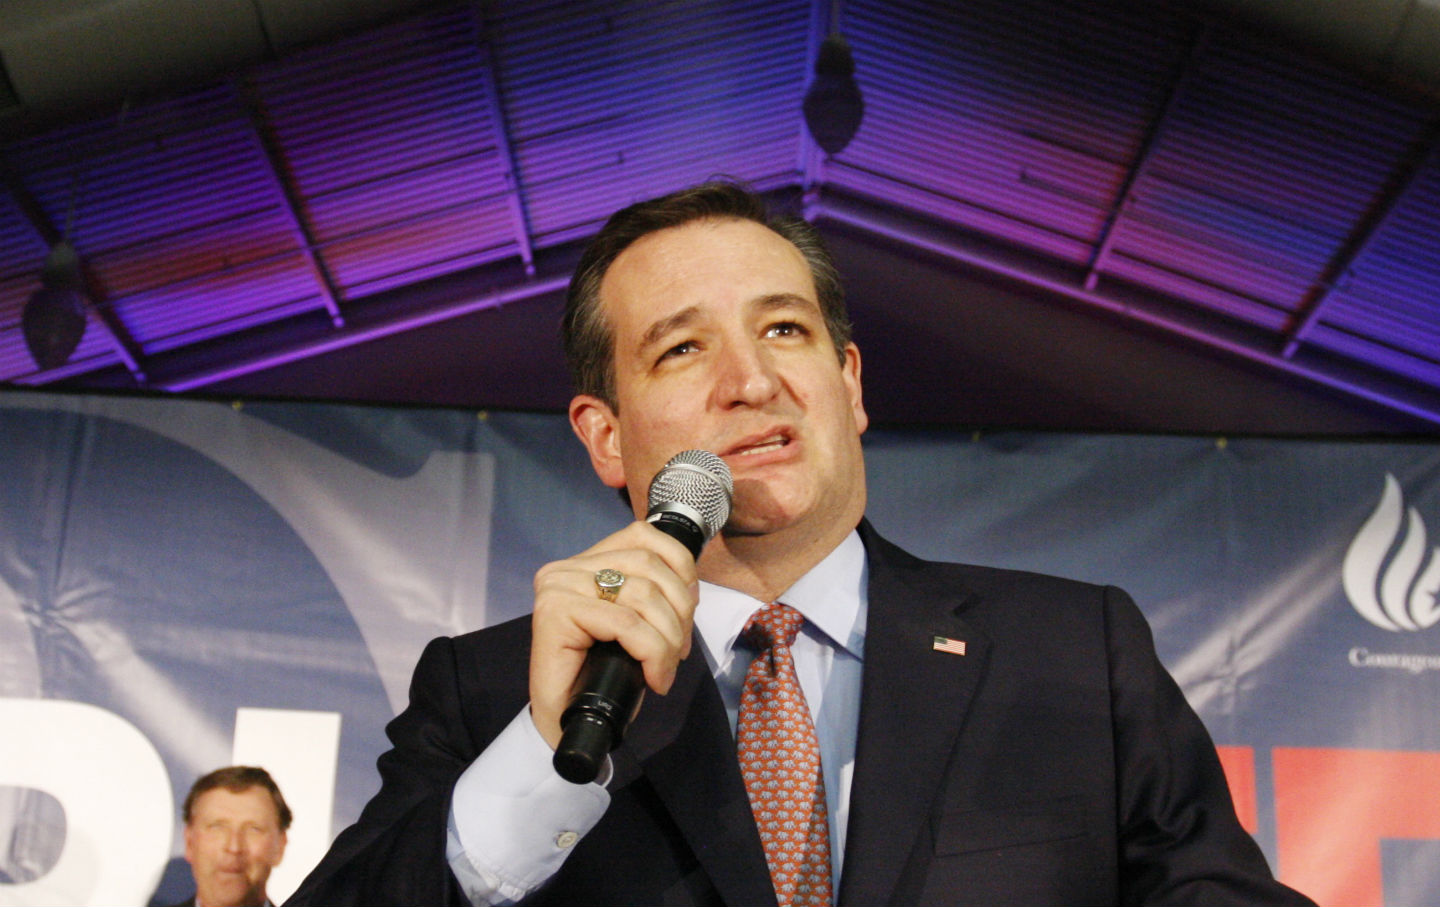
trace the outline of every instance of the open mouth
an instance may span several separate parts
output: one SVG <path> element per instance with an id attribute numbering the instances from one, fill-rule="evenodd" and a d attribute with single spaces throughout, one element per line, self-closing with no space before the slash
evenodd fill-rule
<path id="1" fill-rule="evenodd" d="M 730 455 L 737 457 L 748 457 L 768 453 L 782 448 L 788 445 L 792 440 L 784 433 L 776 433 L 752 442 L 748 442 L 732 450 Z"/>

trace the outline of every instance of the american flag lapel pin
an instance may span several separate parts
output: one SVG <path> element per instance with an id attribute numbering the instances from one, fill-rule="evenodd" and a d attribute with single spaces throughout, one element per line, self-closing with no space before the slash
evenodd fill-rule
<path id="1" fill-rule="evenodd" d="M 933 636 L 932 648 L 934 651 L 963 656 L 966 654 L 966 644 L 964 640 L 959 640 L 941 636 Z"/>

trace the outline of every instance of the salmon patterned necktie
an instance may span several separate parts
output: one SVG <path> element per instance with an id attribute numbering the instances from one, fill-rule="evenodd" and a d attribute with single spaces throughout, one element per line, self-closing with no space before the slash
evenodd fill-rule
<path id="1" fill-rule="evenodd" d="M 798 611 L 781 603 L 771 603 L 756 611 L 740 637 L 758 651 L 745 677 L 737 726 L 739 761 L 780 906 L 831 905 L 831 865 L 828 821 L 819 747 L 810 713 L 797 678 L 791 647 L 805 618 Z"/>

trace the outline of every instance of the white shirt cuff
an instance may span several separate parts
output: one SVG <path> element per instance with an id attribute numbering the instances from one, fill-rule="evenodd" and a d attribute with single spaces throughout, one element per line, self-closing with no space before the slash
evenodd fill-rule
<path id="1" fill-rule="evenodd" d="M 608 807 L 611 798 L 603 786 L 612 772 L 608 759 L 598 782 L 579 786 L 564 780 L 552 769 L 553 752 L 534 726 L 527 706 L 460 776 L 453 791 L 447 831 L 447 861 L 466 895 L 475 905 L 504 905 L 516 903 L 541 886 L 558 871 L 576 843 L 596 825 Z"/>

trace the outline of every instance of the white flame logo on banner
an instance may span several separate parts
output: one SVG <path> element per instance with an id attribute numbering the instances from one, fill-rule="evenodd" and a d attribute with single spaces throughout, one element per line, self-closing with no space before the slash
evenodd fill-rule
<path id="1" fill-rule="evenodd" d="M 1440 548 L 1428 550 L 1425 524 L 1414 507 L 1406 508 L 1398 481 L 1387 473 L 1383 492 L 1379 503 L 1351 543 L 1343 564 L 1343 588 L 1359 615 L 1378 627 L 1395 632 L 1423 630 L 1440 621 Z M 1398 547 L 1389 564 L 1385 564 L 1386 555 L 1398 542 Z"/>

